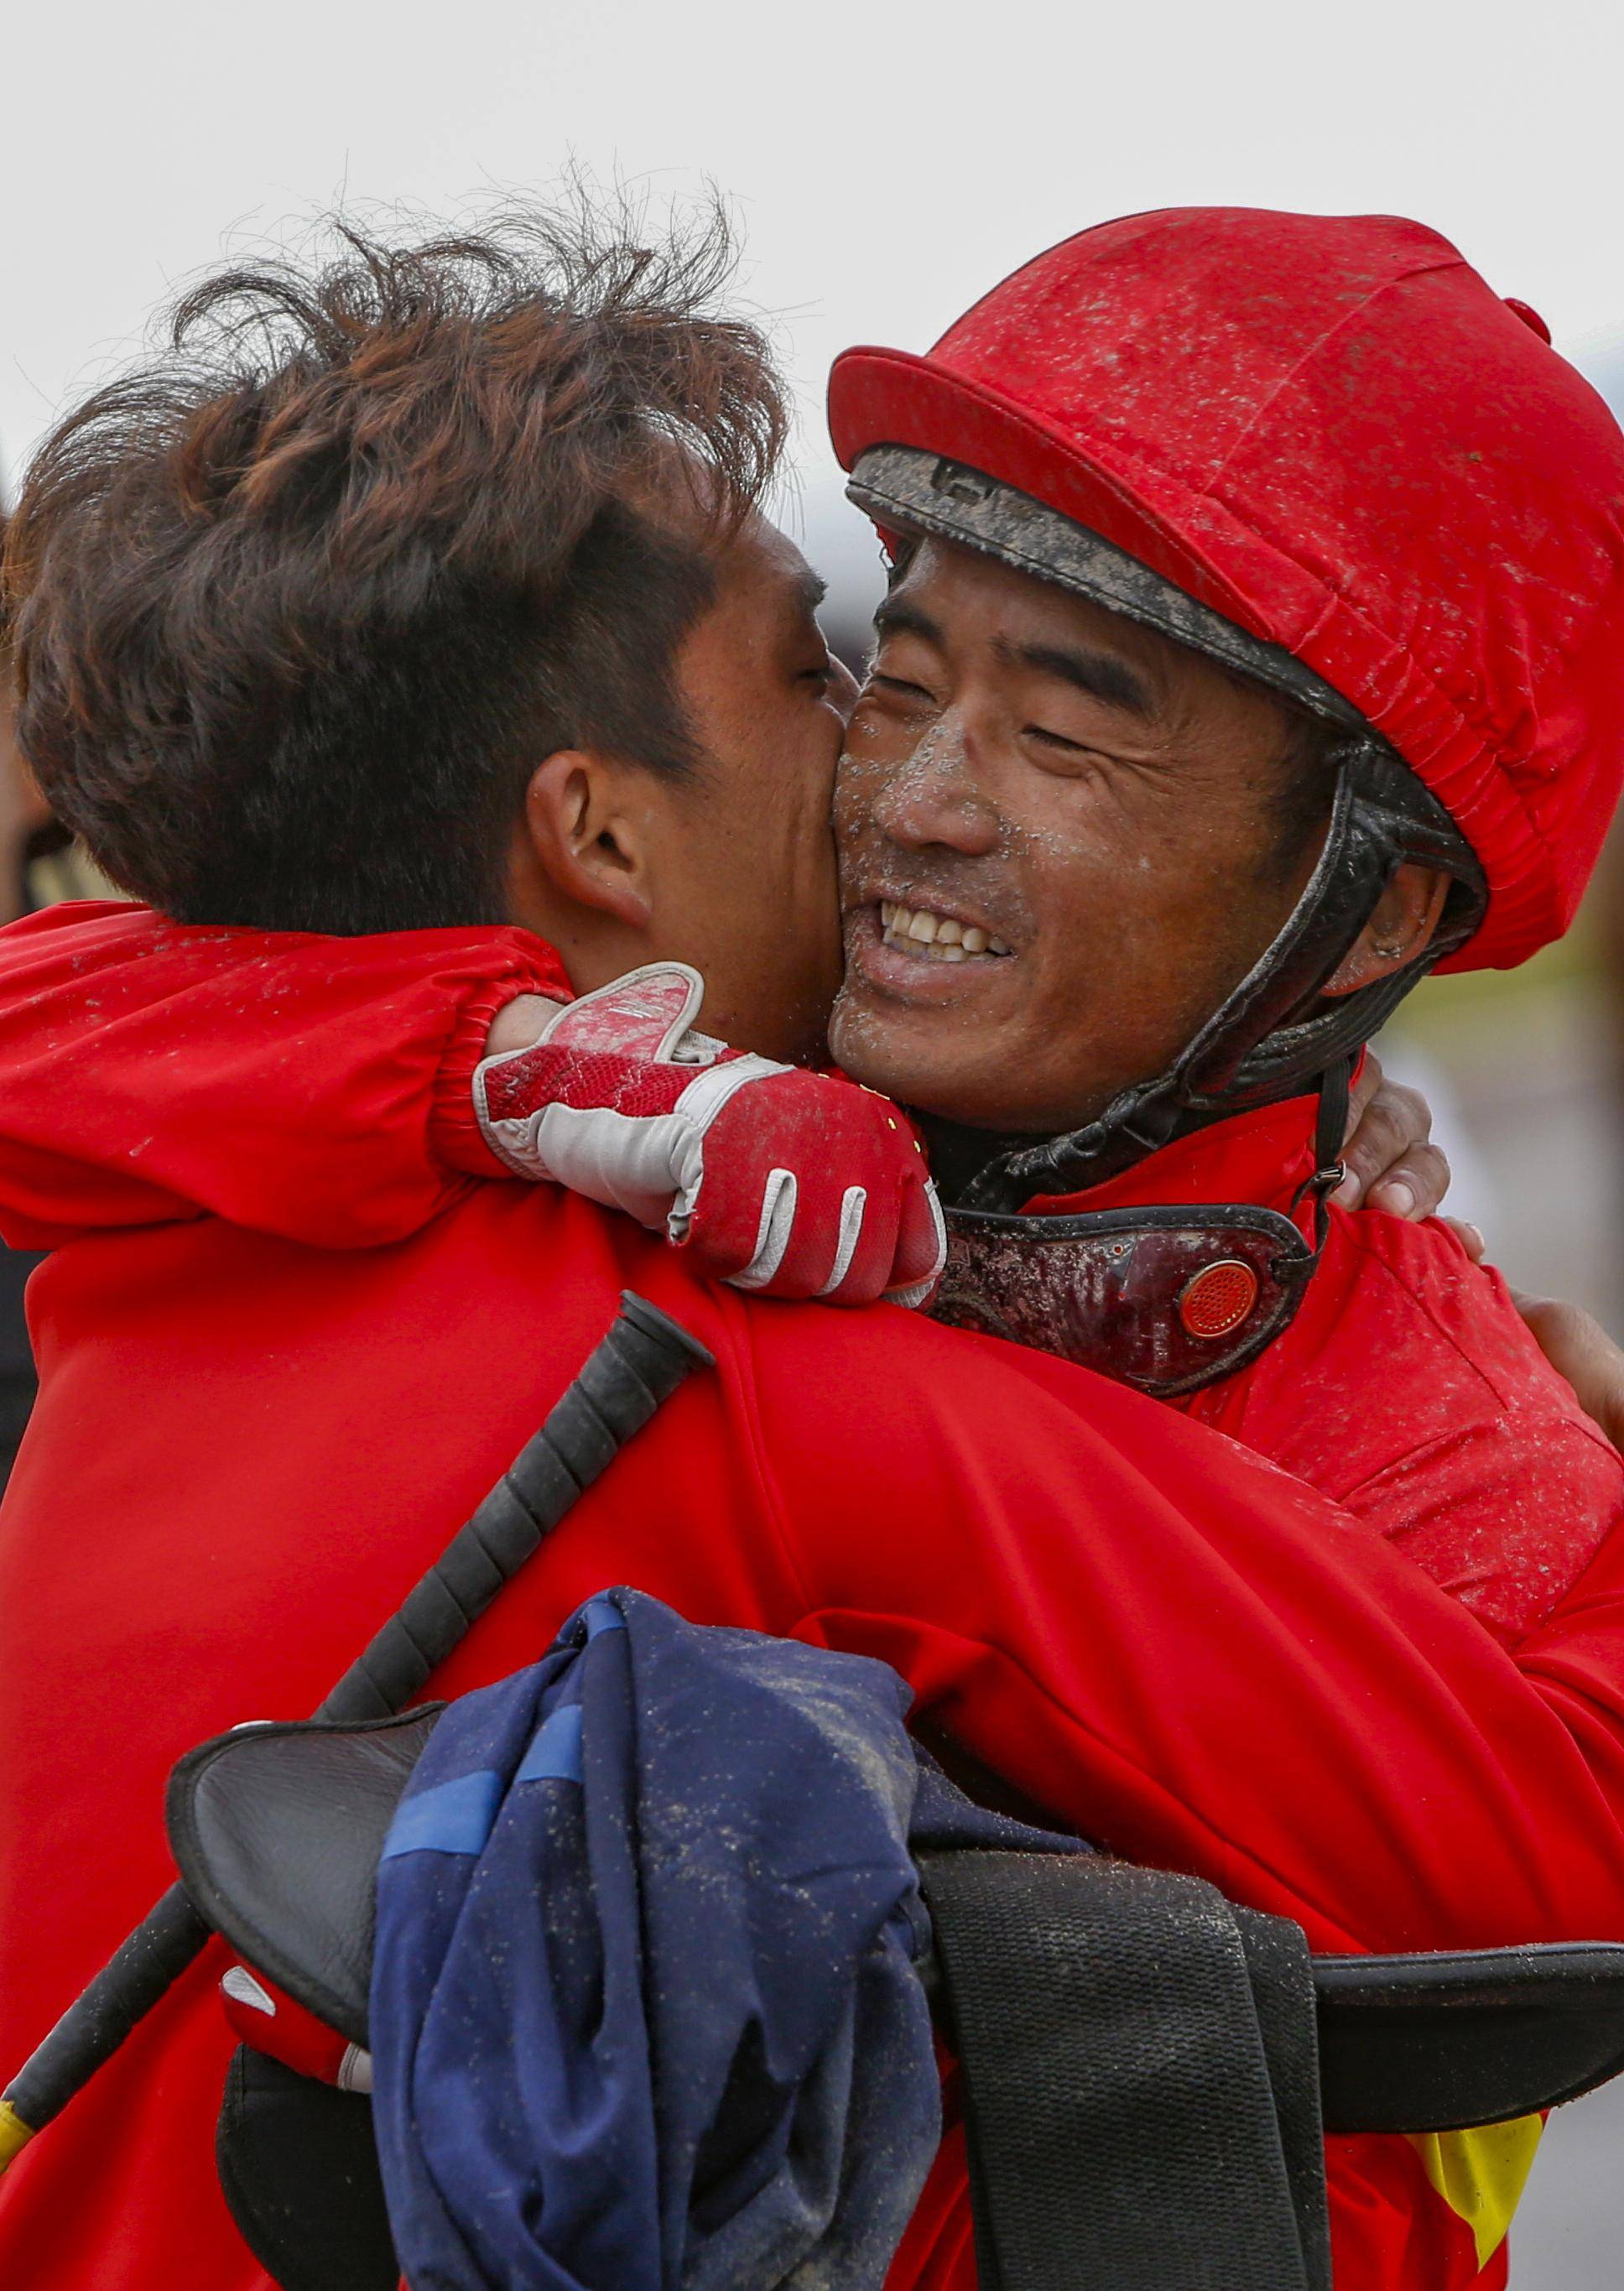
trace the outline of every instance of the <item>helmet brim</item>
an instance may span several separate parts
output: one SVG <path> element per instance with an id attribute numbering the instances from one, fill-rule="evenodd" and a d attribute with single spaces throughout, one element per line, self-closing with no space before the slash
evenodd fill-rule
<path id="1" fill-rule="evenodd" d="M 864 451 L 881 445 L 909 446 L 969 465 L 1085 526 L 1208 606 L 1266 641 L 1282 640 L 1249 599 L 1159 511 L 1144 472 L 1114 470 L 1103 454 L 1091 454 L 1008 397 L 920 356 L 866 345 L 846 351 L 834 362 L 829 383 L 828 411 L 832 440 L 841 466 L 849 471 Z"/>

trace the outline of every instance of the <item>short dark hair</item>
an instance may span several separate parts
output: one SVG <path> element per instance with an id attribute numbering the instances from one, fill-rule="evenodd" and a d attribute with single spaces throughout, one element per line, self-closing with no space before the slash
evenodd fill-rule
<path id="1" fill-rule="evenodd" d="M 697 514 L 722 532 L 766 491 L 786 434 L 783 392 L 761 331 L 718 308 L 735 261 L 720 210 L 649 245 L 621 214 L 595 218 L 581 200 L 561 211 L 506 214 L 473 234 L 393 247 L 340 221 L 326 259 L 221 272 L 187 294 L 171 314 L 164 358 L 102 390 L 61 422 L 32 462 L 10 526 L 4 590 L 18 649 L 20 744 L 53 808 L 114 880 L 181 920 L 355 932 L 502 920 L 506 856 L 530 768 L 559 746 L 597 745 L 658 770 L 691 769 L 694 746 L 671 683 L 674 649 L 712 595 L 709 533 L 652 508 L 685 472 Z"/>

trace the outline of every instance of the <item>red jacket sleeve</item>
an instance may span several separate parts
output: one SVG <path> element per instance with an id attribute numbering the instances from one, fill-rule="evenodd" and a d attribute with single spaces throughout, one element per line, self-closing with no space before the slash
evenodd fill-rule
<path id="1" fill-rule="evenodd" d="M 977 1338 L 947 1352 L 900 1314 L 890 1314 L 866 1403 L 819 1413 L 805 1399 L 821 1385 L 804 1326 L 757 1314 L 762 1438 L 785 1534 L 805 1578 L 810 1635 L 890 1661 L 911 1680 L 924 1712 L 1038 1804 L 1124 1856 L 1201 1872 L 1238 1899 L 1298 1918 L 1319 1947 L 1395 1949 L 1624 1936 L 1624 1538 L 1614 1536 L 1571 1598 L 1538 1635 L 1510 1653 L 1410 1564 L 1298 1483 L 1143 1397 L 1041 1357 Z"/>
<path id="2" fill-rule="evenodd" d="M 245 1227 L 336 1249 L 376 1245 L 414 1233 L 473 1176 L 507 1176 L 479 1139 L 469 1086 L 494 1011 L 521 993 L 567 999 L 571 990 L 553 950 L 522 929 L 431 930 L 352 938 L 173 926 L 142 907 L 80 904 L 48 910 L 0 932 L 0 1230 L 14 1247 L 51 1247 L 88 1228 L 151 1224 L 213 1213 Z"/>
<path id="3" fill-rule="evenodd" d="M 934 1717 L 1039 1804 L 1126 1854 L 1202 1871 L 1242 1898 L 1299 1917 L 1322 1944 L 1397 1948 L 1624 1933 L 1624 1548 L 1617 1534 L 1539 1634 L 1506 1650 L 1410 1564 L 1297 1483 L 1162 1407 L 1047 1358 L 932 1328 L 890 1308 L 849 1316 L 757 1306 L 716 1291 L 715 1310 L 751 1349 L 761 1500 L 800 1581 L 796 1606 L 780 1623 L 893 1661 Z M 0 932 L 0 1183 L 12 1237 L 199 1215 L 347 1250 L 415 1231 L 469 1181 L 449 1131 L 491 1011 L 511 993 L 563 991 L 551 951 L 520 931 L 435 932 L 349 942 L 175 929 L 137 910 L 81 910 Z M 661 1250 L 646 1277 L 677 1280 Z"/>

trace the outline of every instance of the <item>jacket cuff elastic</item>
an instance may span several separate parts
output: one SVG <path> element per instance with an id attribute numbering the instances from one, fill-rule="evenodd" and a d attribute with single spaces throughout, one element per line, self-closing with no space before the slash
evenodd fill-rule
<path id="1" fill-rule="evenodd" d="M 480 1178 L 512 1178 L 515 1172 L 492 1152 L 479 1131 L 472 1091 L 472 1076 L 485 1055 L 488 1032 L 499 1010 L 521 995 L 540 995 L 559 1003 L 568 1000 L 554 979 L 535 969 L 517 966 L 501 977 L 479 982 L 469 991 L 459 1008 L 437 1075 L 430 1115 L 429 1144 L 435 1155 L 451 1169 Z"/>

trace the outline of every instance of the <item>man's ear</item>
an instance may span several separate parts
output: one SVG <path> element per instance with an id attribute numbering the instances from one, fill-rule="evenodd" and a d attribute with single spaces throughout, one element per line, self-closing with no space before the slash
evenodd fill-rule
<path id="1" fill-rule="evenodd" d="M 1422 954 L 1433 938 L 1443 912 L 1451 879 L 1446 872 L 1406 862 L 1395 870 L 1362 933 L 1322 992 L 1328 996 L 1344 996 L 1403 969 Z"/>
<path id="2" fill-rule="evenodd" d="M 527 785 L 514 867 L 521 881 L 527 877 L 543 907 L 552 908 L 559 900 L 637 932 L 647 928 L 653 906 L 647 824 L 626 800 L 629 790 L 625 769 L 594 750 L 568 750 L 553 752 L 535 769 Z"/>

